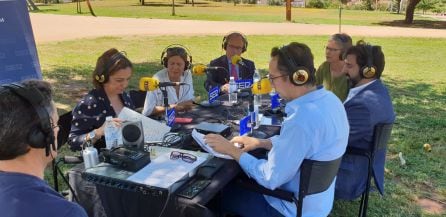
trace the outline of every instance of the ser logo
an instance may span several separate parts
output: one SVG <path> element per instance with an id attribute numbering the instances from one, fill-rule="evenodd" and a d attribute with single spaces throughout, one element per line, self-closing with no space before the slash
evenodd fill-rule
<path id="1" fill-rule="evenodd" d="M 251 87 L 252 83 L 253 85 L 253 80 L 251 79 L 246 79 L 244 80 L 237 80 L 236 82 L 238 86 L 239 89 L 242 89 Z"/>
<path id="2" fill-rule="evenodd" d="M 4 17 L 0 17 L 0 23 L 4 23 L 5 22 L 5 18 Z"/>

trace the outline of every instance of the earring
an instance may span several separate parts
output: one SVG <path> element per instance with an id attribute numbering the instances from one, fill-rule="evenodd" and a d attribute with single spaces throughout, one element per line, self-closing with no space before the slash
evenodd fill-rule
<path id="1" fill-rule="evenodd" d="M 105 76 L 104 75 L 98 76 L 100 75 L 96 75 L 95 78 L 99 83 L 103 83 L 105 80 Z"/>

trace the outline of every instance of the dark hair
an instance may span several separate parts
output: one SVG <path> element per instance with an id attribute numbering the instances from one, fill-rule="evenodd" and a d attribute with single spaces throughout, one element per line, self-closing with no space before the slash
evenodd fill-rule
<path id="1" fill-rule="evenodd" d="M 276 47 L 272 48 L 271 53 L 271 57 L 278 57 L 278 63 L 277 67 L 282 75 L 289 75 L 294 72 L 294 69 L 290 69 L 289 65 L 285 59 L 285 57 L 281 55 L 281 50 L 286 52 L 288 57 L 293 63 L 293 68 L 300 67 L 304 67 L 309 70 L 308 73 L 309 77 L 308 80 L 307 85 L 313 86 L 315 81 L 315 70 L 314 66 L 313 55 L 310 48 L 305 44 L 296 42 L 292 42 L 287 45 L 280 48 Z"/>
<path id="2" fill-rule="evenodd" d="M 40 119 L 33 107 L 26 101 L 19 96 L 9 90 L 9 89 L 1 87 L 0 92 L 0 160 L 9 160 L 25 154 L 30 150 L 28 136 L 33 129 L 40 127 Z M 47 81 L 33 80 L 29 80 L 21 83 L 24 88 L 34 88 L 42 94 L 43 98 L 39 106 L 43 106 L 50 116 L 55 112 L 52 105 L 52 90 L 50 85 Z"/>
<path id="3" fill-rule="evenodd" d="M 364 41 L 360 39 L 355 46 L 353 46 L 347 50 L 345 56 L 350 55 L 355 55 L 357 64 L 358 64 L 359 68 L 360 69 L 367 65 L 369 58 L 371 58 L 372 62 L 372 66 L 374 66 L 376 70 L 376 75 L 374 76 L 378 79 L 380 78 L 384 69 L 385 65 L 385 57 L 382 51 L 380 46 L 376 46 L 368 44 Z M 370 49 L 368 46 L 372 47 L 371 48 L 371 53 L 368 50 Z"/>
<path id="4" fill-rule="evenodd" d="M 167 65 L 168 58 L 169 59 L 174 56 L 178 56 L 182 58 L 187 65 L 188 61 L 188 54 L 186 50 L 184 48 L 180 47 L 171 47 L 166 50 L 165 63 Z"/>
<path id="5" fill-rule="evenodd" d="M 335 41 L 337 44 L 341 46 L 341 53 L 339 58 L 341 59 L 341 60 L 345 58 L 344 54 L 346 53 L 347 49 L 349 49 L 352 45 L 352 39 L 348 34 L 342 33 L 338 33 L 331 36 L 330 39 L 331 40 Z"/>
<path id="6" fill-rule="evenodd" d="M 116 48 L 111 48 L 102 54 L 97 60 L 96 66 L 93 72 L 93 84 L 95 88 L 103 88 L 103 84 L 108 82 L 110 76 L 119 70 L 124 69 L 128 67 L 133 68 L 132 64 L 125 55 L 125 52 L 119 52 Z M 102 76 L 102 83 L 101 80 L 101 76 Z"/>

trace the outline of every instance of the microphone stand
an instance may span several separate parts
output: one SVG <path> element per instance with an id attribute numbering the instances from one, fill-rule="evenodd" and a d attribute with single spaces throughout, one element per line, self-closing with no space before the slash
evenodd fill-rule
<path id="1" fill-rule="evenodd" d="M 254 109 L 254 93 L 253 95 L 252 91 L 249 91 L 248 101 L 249 105 L 248 106 L 250 117 L 251 127 L 251 131 L 248 135 L 252 137 L 263 139 L 267 137 L 267 134 L 261 131 L 256 130 L 255 132 L 254 129 L 256 126 L 256 115 Z"/>
<path id="2" fill-rule="evenodd" d="M 165 119 L 167 125 L 168 123 L 168 111 L 169 107 L 168 98 L 167 90 L 166 88 L 168 87 L 160 87 L 160 89 L 163 95 L 163 102 L 165 110 Z"/>

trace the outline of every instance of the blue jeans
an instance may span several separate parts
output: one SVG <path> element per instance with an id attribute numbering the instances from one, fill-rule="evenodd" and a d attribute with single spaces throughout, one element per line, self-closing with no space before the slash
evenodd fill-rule
<path id="1" fill-rule="evenodd" d="M 231 184 L 222 190 L 222 198 L 221 205 L 223 213 L 228 214 L 236 214 L 245 217 L 282 217 L 284 216 L 280 213 L 267 202 L 262 194 L 250 191 L 236 185 Z"/>

